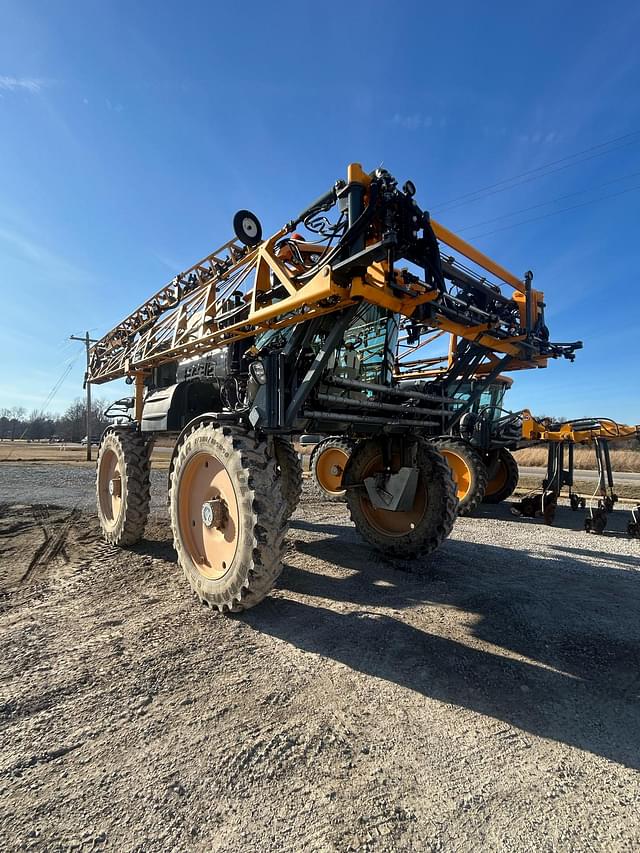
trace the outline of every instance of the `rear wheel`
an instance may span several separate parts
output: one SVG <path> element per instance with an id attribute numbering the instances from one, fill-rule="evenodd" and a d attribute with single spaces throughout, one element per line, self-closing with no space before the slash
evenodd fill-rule
<path id="1" fill-rule="evenodd" d="M 150 503 L 150 479 L 149 442 L 137 431 L 127 428 L 112 428 L 105 433 L 99 447 L 96 469 L 97 512 L 104 539 L 111 544 L 121 546 L 133 545 L 142 537 L 148 516 Z"/>
<path id="2" fill-rule="evenodd" d="M 512 495 L 518 485 L 519 473 L 517 463 L 511 452 L 504 448 L 500 448 L 493 463 L 488 466 L 489 476 L 483 502 L 496 504 L 501 502 Z"/>
<path id="3" fill-rule="evenodd" d="M 346 438 L 332 437 L 320 442 L 313 450 L 310 461 L 310 471 L 315 491 L 323 500 L 336 501 L 343 500 L 345 496 L 345 491 L 342 485 L 342 481 L 345 469 L 354 448 L 354 443 Z"/>
<path id="4" fill-rule="evenodd" d="M 363 485 L 365 480 L 385 471 L 383 444 L 379 438 L 361 442 L 355 447 L 345 474 L 346 498 L 352 520 L 362 537 L 368 542 L 383 552 L 399 556 L 410 556 L 420 553 L 430 553 L 438 548 L 451 531 L 457 515 L 457 498 L 451 471 L 442 455 L 431 445 L 421 440 L 416 441 L 414 465 L 418 468 L 418 481 L 412 509 L 405 511 L 391 511 L 375 507 L 371 502 Z M 397 471 L 401 466 L 399 454 L 391 460 L 391 472 Z"/>
<path id="5" fill-rule="evenodd" d="M 268 594 L 280 572 L 288 507 L 281 491 L 276 462 L 268 453 L 266 441 L 258 442 L 240 427 L 206 423 L 195 426 L 184 439 L 177 453 L 170 484 L 170 512 L 174 543 L 180 564 L 189 583 L 199 599 L 222 612 L 238 612 L 256 605 Z"/>
<path id="6" fill-rule="evenodd" d="M 476 449 L 461 439 L 447 438 L 433 442 L 435 446 L 444 457 L 451 469 L 458 499 L 458 516 L 468 516 L 474 511 L 483 499 L 488 478 L 488 472 L 482 458 Z"/>

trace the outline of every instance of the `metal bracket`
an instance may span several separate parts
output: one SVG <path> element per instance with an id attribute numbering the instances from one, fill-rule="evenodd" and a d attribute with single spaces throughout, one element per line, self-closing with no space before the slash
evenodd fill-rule
<path id="1" fill-rule="evenodd" d="M 418 480 L 418 468 L 401 467 L 397 473 L 389 474 L 380 474 L 374 477 L 365 478 L 364 483 L 368 496 L 374 508 L 392 511 L 408 511 L 413 508 Z"/>

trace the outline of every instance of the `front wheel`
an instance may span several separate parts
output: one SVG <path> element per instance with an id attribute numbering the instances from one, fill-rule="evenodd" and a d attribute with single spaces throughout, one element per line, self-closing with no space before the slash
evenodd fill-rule
<path id="1" fill-rule="evenodd" d="M 386 471 L 383 439 L 370 439 L 359 443 L 354 450 L 345 473 L 346 499 L 352 520 L 361 536 L 369 543 L 383 552 L 403 557 L 432 552 L 438 548 L 451 532 L 456 519 L 458 502 L 450 468 L 441 454 L 431 445 L 421 440 L 416 441 L 414 466 L 418 468 L 418 480 L 412 508 L 404 511 L 392 511 L 375 507 L 370 501 L 364 484 L 364 480 Z M 402 464 L 398 453 L 391 458 L 391 472 L 398 471 Z"/>
<path id="2" fill-rule="evenodd" d="M 239 612 L 257 604 L 269 593 L 282 568 L 283 542 L 287 518 L 287 504 L 282 494 L 276 460 L 268 453 L 266 441 L 256 442 L 242 427 L 204 423 L 194 427 L 180 445 L 171 475 L 170 490 L 170 515 L 175 547 L 180 565 L 190 585 L 200 600 L 222 612 Z"/>

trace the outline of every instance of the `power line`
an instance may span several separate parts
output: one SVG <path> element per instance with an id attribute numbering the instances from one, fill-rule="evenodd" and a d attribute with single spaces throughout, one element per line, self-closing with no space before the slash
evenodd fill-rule
<path id="1" fill-rule="evenodd" d="M 91 461 L 91 384 L 89 380 L 90 372 L 90 343 L 96 343 L 96 340 L 91 338 L 88 330 L 83 337 L 70 335 L 69 339 L 73 341 L 79 341 L 85 344 L 86 358 L 86 369 L 84 386 L 86 390 L 86 413 L 87 435 L 87 461 Z"/>
<path id="2" fill-rule="evenodd" d="M 80 352 L 67 365 L 60 377 L 52 387 L 40 409 L 35 411 L 39 412 L 39 417 L 44 417 L 47 408 L 55 397 L 62 384 L 69 374 L 80 356 Z M 8 453 L 3 456 L 1 461 L 8 461 L 16 450 L 14 445 Z M 29 429 L 31 423 L 27 423 L 18 440 L 22 440 Z"/>
<path id="3" fill-rule="evenodd" d="M 462 202 L 449 207 L 448 210 L 454 210 L 497 194 L 510 191 L 518 187 L 536 180 L 540 178 L 544 178 L 600 156 L 600 154 L 594 154 L 579 160 L 559 167 L 555 169 L 551 169 L 540 175 L 534 175 L 512 184 L 506 187 L 500 188 L 476 197 L 466 202 Z M 605 152 L 600 153 L 603 154 L 618 150 L 629 145 L 640 144 L 640 139 L 636 142 L 628 143 L 617 148 L 612 148 Z"/>
<path id="4" fill-rule="evenodd" d="M 471 241 L 484 237 L 525 224 L 537 221 L 566 212 L 590 205 L 607 199 L 616 197 L 633 191 L 640 190 L 640 184 L 618 192 L 606 195 L 596 199 L 591 200 L 544 214 L 540 216 L 531 218 L 480 234 L 470 237 Z"/>
<path id="5" fill-rule="evenodd" d="M 494 188 L 522 177 L 535 173 L 590 152 L 629 138 L 640 135 L 640 130 L 639 130 L 606 141 L 542 165 L 496 182 L 492 184 L 464 194 L 456 197 L 446 202 L 436 205 L 437 208 L 444 207 L 455 202 Z"/>
<path id="6" fill-rule="evenodd" d="M 46 410 L 53 400 L 65 380 L 75 365 L 78 360 L 80 354 L 79 352 L 76 356 L 69 360 L 62 374 L 51 389 L 39 411 L 43 415 L 45 414 Z"/>
<path id="7" fill-rule="evenodd" d="M 516 215 L 551 204 L 555 203 L 559 201 L 599 189 L 624 180 L 640 175 L 640 171 L 636 171 L 589 188 L 560 196 L 545 202 L 540 203 L 504 214 L 472 225 L 465 226 L 455 230 L 460 231 L 466 231 L 489 224 Z"/>
<path id="8" fill-rule="evenodd" d="M 432 210 L 441 212 L 445 210 L 454 209 L 500 192 L 505 192 L 521 185 L 555 173 L 614 151 L 640 143 L 640 139 L 635 139 L 622 145 L 613 144 L 632 137 L 640 136 L 640 130 L 620 137 L 615 138 L 559 159 L 499 181 L 433 206 Z M 549 168 L 561 163 L 566 164 L 556 169 Z M 591 156 L 582 157 L 583 153 Z M 576 162 L 567 163 L 568 159 Z M 527 178 L 520 182 L 519 178 Z M 607 150 L 600 151 L 601 147 Z M 597 150 L 597 153 L 589 153 Z M 505 183 L 511 185 L 505 187 Z M 576 160 L 577 156 L 582 159 Z"/>

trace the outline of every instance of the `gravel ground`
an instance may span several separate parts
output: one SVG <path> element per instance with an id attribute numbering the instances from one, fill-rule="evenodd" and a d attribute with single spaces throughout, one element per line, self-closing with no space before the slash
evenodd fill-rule
<path id="1" fill-rule="evenodd" d="M 198 605 L 179 574 L 164 517 L 164 471 L 154 479 L 156 512 L 145 541 L 129 552 L 102 545 L 92 511 L 70 508 L 91 504 L 92 472 L 2 465 L 0 476 L 2 574 L 0 580 L 0 836 L 3 850 L 252 851 L 637 850 L 640 846 L 640 546 L 621 534 L 627 513 L 616 511 L 609 536 L 593 537 L 579 531 L 582 516 L 561 507 L 555 528 L 511 516 L 506 506 L 488 508 L 479 518 L 459 519 L 450 540 L 427 561 L 385 560 L 361 543 L 342 505 L 316 502 L 306 492 L 290 526 L 284 574 L 270 598 L 240 618 L 223 618 Z M 62 508 L 38 507 L 45 489 Z"/>
<path id="2" fill-rule="evenodd" d="M 77 507 L 82 510 L 93 512 L 95 505 L 95 468 L 75 465 L 29 464 L 1 463 L 0 468 L 0 503 L 46 504 L 58 507 Z M 151 469 L 152 487 L 152 510 L 162 510 L 166 505 L 166 491 L 168 471 Z"/>

